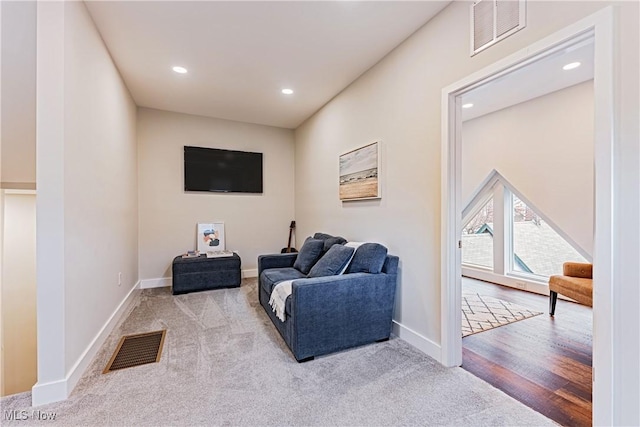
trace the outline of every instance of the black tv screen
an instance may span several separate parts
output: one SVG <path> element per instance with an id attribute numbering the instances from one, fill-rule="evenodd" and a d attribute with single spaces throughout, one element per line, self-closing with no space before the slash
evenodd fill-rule
<path id="1" fill-rule="evenodd" d="M 258 153 L 207 148 L 184 146 L 184 161 L 185 191 L 230 192 L 253 193 L 263 193 L 263 153 Z"/>

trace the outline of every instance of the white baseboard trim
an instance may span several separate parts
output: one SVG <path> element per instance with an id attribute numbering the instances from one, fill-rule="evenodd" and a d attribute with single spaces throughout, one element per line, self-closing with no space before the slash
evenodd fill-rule
<path id="1" fill-rule="evenodd" d="M 488 271 L 466 267 L 462 266 L 462 273 L 463 276 L 501 285 L 534 293 L 547 296 L 549 295 L 548 283 L 537 282 L 526 278 L 515 277 L 493 273 L 492 271 Z"/>
<path id="2" fill-rule="evenodd" d="M 134 285 L 111 315 L 97 334 L 67 374 L 64 379 L 43 384 L 37 383 L 32 387 L 32 405 L 37 406 L 67 399 L 67 398 L 78 382 L 91 362 L 102 346 L 108 336 L 120 320 L 130 305 L 139 294 L 140 281 Z"/>
<path id="3" fill-rule="evenodd" d="M 59 401 L 66 399 L 70 393 L 70 390 L 68 393 L 68 382 L 66 378 L 61 380 L 45 383 L 37 382 L 32 388 L 32 406 L 37 406 Z"/>
<path id="4" fill-rule="evenodd" d="M 393 334 L 397 336 L 442 364 L 442 354 L 441 346 L 413 330 L 401 324 L 394 320 L 392 325 L 393 329 L 392 330 Z"/>
<path id="5" fill-rule="evenodd" d="M 172 287 L 172 277 L 166 277 L 164 278 L 145 279 L 140 281 L 140 289 L 145 289 L 165 287 Z M 250 278 L 258 276 L 258 269 L 246 269 L 241 272 L 243 278 Z"/>
<path id="6" fill-rule="evenodd" d="M 242 277 L 245 278 L 249 278 L 258 277 L 258 270 L 256 269 L 244 269 L 246 270 L 242 270 Z"/>
<path id="7" fill-rule="evenodd" d="M 145 279 L 140 281 L 140 289 L 158 288 L 163 287 L 168 287 L 172 286 L 172 277 L 164 277 L 166 278 Z"/>

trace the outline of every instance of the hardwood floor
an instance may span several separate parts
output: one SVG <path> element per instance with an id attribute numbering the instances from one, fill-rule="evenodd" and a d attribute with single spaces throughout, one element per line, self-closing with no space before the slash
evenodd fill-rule
<path id="1" fill-rule="evenodd" d="M 558 299 L 554 318 L 548 315 L 548 297 L 475 280 L 463 277 L 463 290 L 494 297 L 541 311 L 541 315 L 463 338 L 463 368 L 528 406 L 564 426 L 591 426 L 592 420 L 592 308 Z"/>

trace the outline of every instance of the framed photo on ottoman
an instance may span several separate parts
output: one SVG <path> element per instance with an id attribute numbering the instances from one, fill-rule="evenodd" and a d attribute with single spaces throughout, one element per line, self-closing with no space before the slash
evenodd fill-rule
<path id="1" fill-rule="evenodd" d="M 201 223 L 197 224 L 197 249 L 202 255 L 208 251 L 225 251 L 225 238 L 224 223 L 220 222 L 215 223 Z"/>

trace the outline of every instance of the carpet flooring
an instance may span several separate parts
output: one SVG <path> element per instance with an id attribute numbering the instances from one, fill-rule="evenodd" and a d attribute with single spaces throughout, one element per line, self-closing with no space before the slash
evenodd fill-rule
<path id="1" fill-rule="evenodd" d="M 510 426 L 521 425 L 541 426 L 555 423 L 460 368 L 446 368 L 402 340 L 397 338 L 318 358 L 306 363 L 298 364 L 257 301 L 256 279 L 244 279 L 241 287 L 173 296 L 168 288 L 143 290 L 127 316 L 113 332 L 67 401 L 30 408 L 30 392 L 1 399 L 3 426 L 20 425 L 74 426 L 79 425 L 104 426 L 227 425 L 250 426 L 347 425 L 351 426 L 394 425 Z M 160 362 L 105 374 L 101 373 L 121 335 L 159 330 L 168 329 Z M 9 421 L 11 410 L 25 416 L 25 420 Z"/>
<path id="2" fill-rule="evenodd" d="M 462 337 L 466 336 L 509 324 L 518 321 L 542 314 L 542 312 L 533 310 L 516 304 L 495 298 L 474 293 L 463 293 L 462 298 Z"/>

